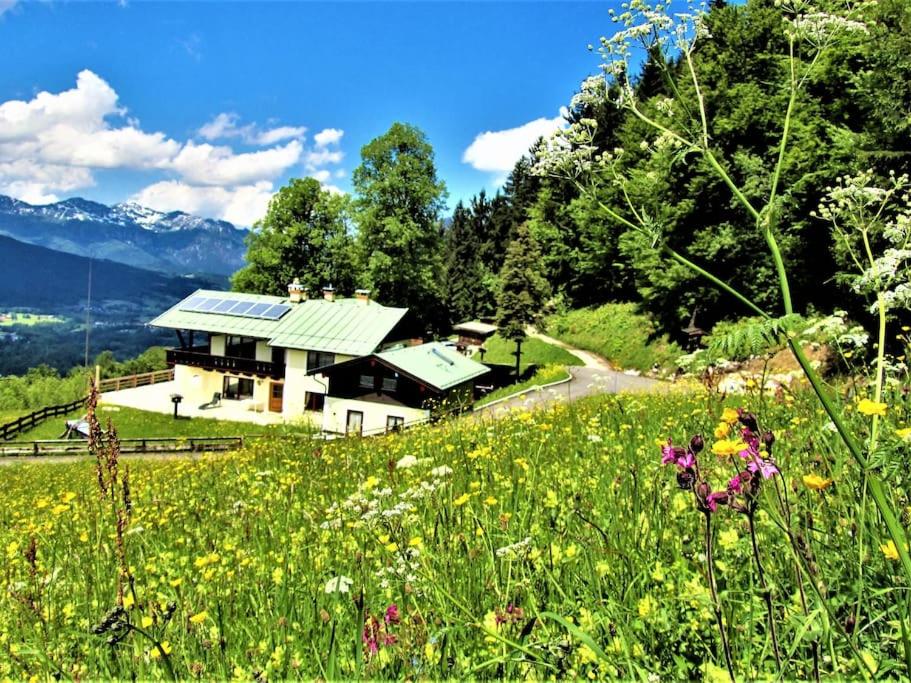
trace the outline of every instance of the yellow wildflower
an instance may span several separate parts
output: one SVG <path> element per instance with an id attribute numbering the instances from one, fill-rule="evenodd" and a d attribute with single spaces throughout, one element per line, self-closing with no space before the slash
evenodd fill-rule
<path id="1" fill-rule="evenodd" d="M 889 540 L 886 544 L 879 545 L 880 549 L 886 558 L 890 560 L 898 560 L 899 558 L 898 548 L 897 547 L 893 540 Z"/>
<path id="2" fill-rule="evenodd" d="M 731 427 L 727 422 L 720 422 L 716 427 L 714 431 L 714 435 L 716 439 L 725 439 L 729 435 Z"/>
<path id="3" fill-rule="evenodd" d="M 747 449 L 747 445 L 740 440 L 734 440 L 722 439 L 715 442 L 712 447 L 712 452 L 719 456 L 729 456 L 734 455 L 743 450 Z"/>
<path id="4" fill-rule="evenodd" d="M 811 490 L 820 491 L 824 490 L 830 486 L 833 483 L 831 479 L 824 478 L 814 473 L 810 474 L 804 475 L 802 479 L 804 484 Z"/>
<path id="5" fill-rule="evenodd" d="M 189 617 L 189 620 L 192 624 L 197 625 L 201 624 L 207 620 L 208 616 L 207 611 L 203 610 L 203 611 Z"/>
<path id="6" fill-rule="evenodd" d="M 897 429 L 895 433 L 900 438 L 904 440 L 911 440 L 911 427 L 907 428 Z"/>
<path id="7" fill-rule="evenodd" d="M 464 505 L 470 500 L 470 496 L 468 493 L 464 493 L 453 501 L 454 506 L 459 507 Z"/>
<path id="8" fill-rule="evenodd" d="M 731 425 L 735 424 L 739 418 L 737 410 L 730 408 L 725 408 L 723 412 L 721 417 L 721 421 Z"/>
<path id="9" fill-rule="evenodd" d="M 887 408 L 886 403 L 875 402 L 865 398 L 857 404 L 857 410 L 864 415 L 873 416 L 885 416 Z"/>

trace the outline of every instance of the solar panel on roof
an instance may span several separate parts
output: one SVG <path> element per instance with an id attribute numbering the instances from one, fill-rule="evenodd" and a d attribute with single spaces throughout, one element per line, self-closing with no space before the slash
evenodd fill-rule
<path id="1" fill-rule="evenodd" d="M 268 303 L 256 303 L 243 314 L 247 317 L 261 317 L 264 312 L 272 306 Z"/>
<path id="2" fill-rule="evenodd" d="M 207 312 L 212 310 L 220 301 L 218 298 L 206 298 L 197 306 L 195 310 L 199 312 Z"/>
<path id="3" fill-rule="evenodd" d="M 290 305 L 276 304 L 272 306 L 262 314 L 263 318 L 271 320 L 278 320 L 291 309 Z"/>
<path id="4" fill-rule="evenodd" d="M 197 305 L 203 301 L 204 297 L 194 296 L 181 303 L 179 310 L 188 311 L 194 310 Z"/>
<path id="5" fill-rule="evenodd" d="M 235 299 L 223 299 L 211 312 L 218 313 L 225 313 L 231 308 L 239 302 Z"/>
<path id="6" fill-rule="evenodd" d="M 235 304 L 235 306 L 227 312 L 231 315 L 244 315 L 254 304 L 254 302 L 244 301 L 240 301 Z"/>

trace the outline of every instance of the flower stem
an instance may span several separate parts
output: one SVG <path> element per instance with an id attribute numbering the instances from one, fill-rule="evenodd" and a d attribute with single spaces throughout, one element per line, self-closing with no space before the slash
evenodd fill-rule
<path id="1" fill-rule="evenodd" d="M 764 568 L 761 559 L 758 546 L 755 527 L 755 511 L 751 511 L 747 514 L 754 558 L 757 567 L 757 571 L 766 607 L 769 632 L 779 673 L 782 673 L 782 664 L 774 616 L 771 592 L 766 581 Z"/>
<path id="2" fill-rule="evenodd" d="M 706 523 L 705 536 L 706 557 L 708 581 L 713 602 L 714 611 L 722 642 L 727 669 L 732 682 L 736 681 L 729 642 L 727 637 L 720 600 L 718 595 L 713 566 L 713 555 L 712 550 L 713 546 L 711 514 L 706 511 L 705 516 Z"/>

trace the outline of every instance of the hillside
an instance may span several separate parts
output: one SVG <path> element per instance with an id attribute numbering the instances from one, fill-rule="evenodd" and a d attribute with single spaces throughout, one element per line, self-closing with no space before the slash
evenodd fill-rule
<path id="1" fill-rule="evenodd" d="M 175 274 L 206 273 L 229 275 L 243 265 L 247 231 L 238 229 L 229 222 L 196 217 L 182 212 L 161 213 L 133 203 L 119 204 L 112 207 L 78 198 L 71 199 L 43 206 L 36 206 L 0 194 L 0 234 L 28 243 L 72 254 L 110 260 L 137 267 Z"/>
<path id="2" fill-rule="evenodd" d="M 4 265 L 4 274 L 0 281 L 0 308 L 35 308 L 45 310 L 54 310 L 81 305 L 86 298 L 88 269 L 90 259 L 41 247 L 0 236 L 0 260 Z M 129 266 L 109 260 L 94 260 L 92 269 L 93 301 L 118 300 L 132 302 L 143 307 L 172 303 L 195 289 L 212 283 L 213 278 L 176 277 Z"/>

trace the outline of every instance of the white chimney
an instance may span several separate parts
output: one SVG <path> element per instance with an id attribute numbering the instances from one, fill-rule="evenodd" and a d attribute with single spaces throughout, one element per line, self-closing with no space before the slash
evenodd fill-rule
<path id="1" fill-rule="evenodd" d="M 370 289 L 356 289 L 355 292 L 355 296 L 358 301 L 364 304 L 369 303 L 370 299 Z"/>
<path id="2" fill-rule="evenodd" d="M 331 284 L 322 289 L 323 294 L 323 298 L 327 301 L 332 302 L 335 298 L 335 291 Z"/>
<path id="3" fill-rule="evenodd" d="M 300 283 L 298 278 L 294 278 L 293 282 L 288 285 L 289 299 L 290 303 L 298 303 L 307 300 L 308 296 L 307 289 Z"/>

